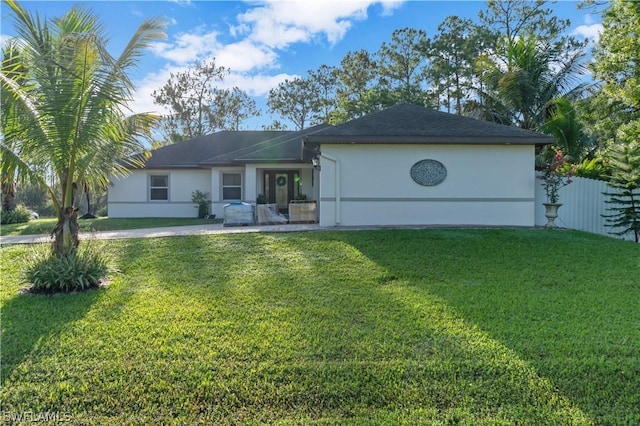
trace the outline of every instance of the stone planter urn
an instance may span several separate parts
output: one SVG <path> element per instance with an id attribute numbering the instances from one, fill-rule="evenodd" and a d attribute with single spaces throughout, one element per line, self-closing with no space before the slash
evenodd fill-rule
<path id="1" fill-rule="evenodd" d="M 558 209 L 563 205 L 560 203 L 542 203 L 545 207 L 545 217 L 547 218 L 547 222 L 544 227 L 551 228 L 556 228 L 555 220 L 558 216 Z"/>

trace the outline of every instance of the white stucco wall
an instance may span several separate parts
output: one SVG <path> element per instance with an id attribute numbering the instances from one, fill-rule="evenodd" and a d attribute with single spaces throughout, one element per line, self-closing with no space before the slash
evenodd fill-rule
<path id="1" fill-rule="evenodd" d="M 191 199 L 193 190 L 211 193 L 211 171 L 202 169 L 186 169 L 184 170 L 134 170 L 129 176 L 120 179 L 112 178 L 108 193 L 108 217 L 115 217 L 197 217 L 198 211 Z M 149 201 L 149 175 L 169 175 L 169 201 Z"/>
<path id="2" fill-rule="evenodd" d="M 196 190 L 209 193 L 211 201 L 210 212 L 220 218 L 224 215 L 224 205 L 233 200 L 223 200 L 222 181 L 222 174 L 227 173 L 240 173 L 242 177 L 242 201 L 255 204 L 257 194 L 263 192 L 263 170 L 299 170 L 301 179 L 301 191 L 310 199 L 318 200 L 319 186 L 317 176 L 312 176 L 313 170 L 311 165 L 282 164 L 272 163 L 273 164 L 248 165 L 244 167 L 227 167 L 210 169 L 158 170 L 138 170 L 133 172 L 125 178 L 119 179 L 112 178 L 108 194 L 108 217 L 197 217 L 198 212 L 191 200 L 192 192 Z M 149 175 L 169 175 L 169 201 L 149 201 Z"/>
<path id="3" fill-rule="evenodd" d="M 534 226 L 534 192 L 535 188 L 534 146 L 502 145 L 322 145 L 321 152 L 327 156 L 321 157 L 320 188 L 320 226 L 386 225 L 493 225 Z M 411 166 L 422 159 L 433 159 L 441 162 L 447 168 L 447 178 L 437 186 L 422 186 L 413 181 L 410 175 Z M 335 158 L 340 169 L 339 197 L 336 199 L 336 163 L 329 158 Z"/>
<path id="4" fill-rule="evenodd" d="M 306 195 L 308 200 L 315 200 L 314 195 L 314 186 L 318 188 L 318 183 L 312 175 L 313 173 L 313 169 L 309 167 L 307 168 L 301 168 L 300 173 L 299 192 Z"/>

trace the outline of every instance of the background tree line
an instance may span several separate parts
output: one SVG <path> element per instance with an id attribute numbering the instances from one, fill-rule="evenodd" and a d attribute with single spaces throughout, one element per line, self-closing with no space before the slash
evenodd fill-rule
<path id="1" fill-rule="evenodd" d="M 489 0 L 475 22 L 455 16 L 444 18 L 433 35 L 416 28 L 397 28 L 375 53 L 363 49 L 347 53 L 337 66 L 322 65 L 301 76 L 284 81 L 268 93 L 267 112 L 280 117 L 264 128 L 275 129 L 301 129 L 321 123 L 338 124 L 401 102 L 405 102 L 555 135 L 558 146 L 577 167 L 578 175 L 610 178 L 612 164 L 637 162 L 637 143 L 640 132 L 640 79 L 639 74 L 640 4 L 635 2 L 615 1 L 604 5 L 588 0 L 582 6 L 601 9 L 604 30 L 598 43 L 592 46 L 567 34 L 570 23 L 555 16 L 547 1 Z M 15 124 L 23 106 L 10 95 L 23 85 L 24 93 L 34 93 L 33 81 L 43 64 L 23 53 L 23 45 L 10 42 L 3 48 L 2 144 L 2 198 L 4 210 L 10 210 L 15 206 L 17 182 L 23 187 L 52 188 L 52 200 L 80 194 L 86 189 L 100 190 L 105 181 L 103 171 L 111 170 L 114 159 L 124 151 L 105 146 L 102 157 L 88 156 L 84 184 L 78 179 L 70 184 L 63 165 L 56 165 L 24 143 L 27 128 Z M 188 70 L 175 74 L 153 94 L 156 103 L 170 111 L 158 121 L 132 116 L 126 124 L 147 132 L 154 126 L 155 145 L 177 142 L 222 130 L 239 130 L 246 119 L 260 115 L 255 100 L 239 88 L 222 88 L 230 70 L 212 60 L 196 63 Z M 21 37 L 35 44 L 44 39 L 62 55 L 74 53 L 76 62 L 83 58 L 78 49 L 72 52 L 64 40 L 50 40 L 50 33 L 38 34 L 35 27 L 32 34 L 24 33 Z M 101 29 L 94 18 L 81 39 L 87 55 L 85 65 L 94 59 L 94 46 L 101 42 Z M 28 26 L 36 24 L 20 11 Z M 70 27 L 68 39 L 78 38 Z M 587 62 L 586 54 L 593 52 L 593 61 Z M 69 91 L 77 81 L 70 77 Z M 80 73 L 75 71 L 67 75 L 76 78 Z M 592 80 L 585 77 L 587 70 L 591 72 Z M 69 64 L 79 70 L 82 64 Z"/>
<path id="2" fill-rule="evenodd" d="M 602 152 L 620 137 L 618 129 L 637 112 L 637 105 L 624 94 L 639 86 L 629 77 L 623 85 L 617 82 L 634 72 L 632 62 L 627 63 L 626 71 L 610 69 L 619 49 L 625 49 L 624 55 L 637 55 L 637 37 L 625 47 L 624 36 L 616 32 L 637 10 L 637 3 L 613 2 L 603 11 L 605 29 L 600 43 L 593 48 L 594 61 L 587 65 L 585 58 L 590 49 L 587 40 L 581 41 L 567 34 L 571 22 L 556 17 L 546 1 L 490 0 L 479 14 L 477 22 L 455 16 L 445 18 L 431 37 L 423 30 L 412 28 L 396 29 L 377 51 L 358 50 L 347 53 L 337 66 L 322 65 L 301 76 L 286 80 L 269 91 L 267 103 L 268 113 L 280 116 L 264 129 L 301 129 L 321 123 L 338 124 L 399 103 L 405 102 L 551 134 L 557 138 L 559 147 L 576 164 L 588 159 L 581 172 L 596 176 L 603 173 Z M 212 61 L 196 63 L 189 71 L 173 75 L 165 85 L 154 93 L 155 102 L 171 110 L 163 119 L 163 143 L 188 139 L 220 130 L 239 130 L 245 119 L 261 115 L 254 102 L 242 89 L 217 89 L 229 71 Z M 629 24 L 628 36 L 638 35 L 637 24 Z M 592 71 L 594 80 L 587 83 L 586 70 Z M 619 74 L 615 83 L 606 83 L 615 73 Z M 597 7 L 593 3 L 585 2 L 584 6 Z"/>

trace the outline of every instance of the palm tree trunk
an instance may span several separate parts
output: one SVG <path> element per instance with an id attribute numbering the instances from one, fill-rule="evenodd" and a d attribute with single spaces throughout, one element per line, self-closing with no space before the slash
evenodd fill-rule
<path id="1" fill-rule="evenodd" d="M 6 211 L 10 211 L 15 210 L 16 206 L 15 197 L 15 184 L 11 183 L 3 183 L 2 186 L 2 210 Z"/>
<path id="2" fill-rule="evenodd" d="M 87 213 L 88 215 L 92 215 L 92 207 L 90 190 L 87 189 L 86 191 L 87 209 Z"/>
<path id="3" fill-rule="evenodd" d="M 84 193 L 86 198 L 87 204 L 87 213 L 80 217 L 82 219 L 95 219 L 96 217 L 93 213 L 93 208 L 91 200 L 91 191 L 88 186 L 88 185 L 84 184 Z"/>
<path id="4" fill-rule="evenodd" d="M 61 213 L 59 217 L 58 222 L 52 231 L 52 235 L 54 239 L 52 248 L 54 253 L 60 256 L 65 256 L 70 254 L 75 251 L 79 243 L 79 225 L 77 219 L 77 211 L 72 207 L 66 207 Z"/>

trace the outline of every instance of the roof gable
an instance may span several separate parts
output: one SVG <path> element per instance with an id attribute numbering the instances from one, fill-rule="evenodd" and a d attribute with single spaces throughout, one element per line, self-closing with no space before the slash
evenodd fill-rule
<path id="1" fill-rule="evenodd" d="M 307 143 L 368 144 L 382 143 L 387 144 L 427 144 L 432 143 L 487 144 L 550 144 L 555 140 L 547 135 L 514 127 L 447 113 L 410 104 L 403 103 L 378 112 L 372 113 L 337 126 L 325 129 L 304 139 Z"/>

